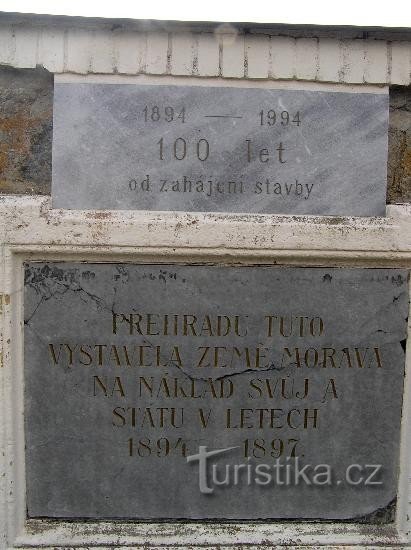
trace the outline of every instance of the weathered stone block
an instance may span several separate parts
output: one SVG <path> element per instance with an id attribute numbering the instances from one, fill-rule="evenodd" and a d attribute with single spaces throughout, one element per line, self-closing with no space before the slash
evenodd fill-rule
<path id="1" fill-rule="evenodd" d="M 53 75 L 42 69 L 15 69 L 7 67 L 0 67 L 0 192 L 4 193 L 33 194 L 46 194 L 50 193 L 51 177 L 52 108 L 53 98 Z"/>
<path id="2" fill-rule="evenodd" d="M 411 87 L 398 87 L 392 89 L 390 93 L 389 141 L 388 170 L 388 180 L 387 199 L 389 203 L 400 203 L 411 202 Z"/>

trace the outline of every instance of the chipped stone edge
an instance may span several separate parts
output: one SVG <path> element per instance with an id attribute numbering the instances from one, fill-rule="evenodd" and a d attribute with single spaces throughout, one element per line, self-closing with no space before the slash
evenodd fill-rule
<path id="1" fill-rule="evenodd" d="M 54 75 L 54 84 L 125 84 L 179 86 L 212 87 L 246 88 L 257 89 L 279 89 L 309 91 L 352 93 L 389 95 L 389 86 L 385 85 L 365 84 L 364 85 L 328 82 L 316 82 L 296 80 L 249 80 L 241 78 L 233 79 L 228 79 L 220 77 L 204 77 L 197 79 L 187 76 L 180 76 L 176 78 L 172 75 L 155 76 L 151 75 L 97 74 L 83 74 L 63 73 Z"/>
<path id="2" fill-rule="evenodd" d="M 272 548 L 275 544 L 292 548 L 323 548 L 360 547 L 409 548 L 410 525 L 407 516 L 411 515 L 409 500 L 409 466 L 411 451 L 409 420 L 411 405 L 411 349 L 408 345 L 406 363 L 406 385 L 401 433 L 401 464 L 398 488 L 398 510 L 395 524 L 377 525 L 344 523 L 256 522 L 245 523 L 189 522 L 144 523 L 134 522 L 81 522 L 26 520 L 24 451 L 23 368 L 23 262 L 27 260 L 156 262 L 302 265 L 376 267 L 411 267 L 411 205 L 388 206 L 386 218 L 350 218 L 340 217 L 198 214 L 122 211 L 67 211 L 50 209 L 50 197 L 5 196 L 0 199 L 0 236 L 1 240 L 0 293 L 4 297 L 0 316 L 4 366 L 0 368 L 0 469 L 0 548 L 61 548 L 71 546 L 82 548 L 203 548 L 235 549 L 243 544 L 250 548 Z"/>

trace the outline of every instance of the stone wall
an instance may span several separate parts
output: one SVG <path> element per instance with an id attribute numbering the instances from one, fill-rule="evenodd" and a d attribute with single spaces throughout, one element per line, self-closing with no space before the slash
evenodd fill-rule
<path id="1" fill-rule="evenodd" d="M 53 93 L 53 75 L 44 69 L 15 69 L 1 66 L 0 71 L 0 192 L 4 193 L 29 194 L 50 194 L 51 182 L 51 153 L 52 131 Z"/>
<path id="2" fill-rule="evenodd" d="M 19 69 L 3 66 L 0 70 L 0 193 L 11 194 L 50 194 L 51 182 L 52 103 L 53 99 L 53 74 L 42 68 L 32 69 Z M 390 89 L 390 112 L 387 203 L 411 202 L 411 86 L 395 86 Z"/>
<path id="3" fill-rule="evenodd" d="M 393 87 L 390 91 L 390 115 L 389 138 L 388 173 L 388 182 L 387 199 L 389 203 L 394 203 L 411 202 L 411 87 Z"/>

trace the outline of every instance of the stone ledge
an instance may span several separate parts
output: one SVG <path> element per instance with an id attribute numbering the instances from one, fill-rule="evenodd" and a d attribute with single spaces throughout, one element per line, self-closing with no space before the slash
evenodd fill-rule
<path id="1" fill-rule="evenodd" d="M 397 262 L 398 266 L 408 265 L 411 258 L 411 205 L 392 205 L 387 208 L 388 217 L 380 218 L 256 215 L 135 211 L 95 211 L 50 209 L 51 202 L 48 196 L 0 196 L 0 234 L 4 243 L 16 249 L 44 250 L 44 245 L 50 250 L 74 249 L 84 247 L 96 253 L 106 248 L 111 254 L 140 255 L 149 258 L 157 257 L 166 262 L 171 256 L 177 261 L 220 261 L 231 263 L 295 263 L 297 258 L 303 258 L 311 265 L 334 262 L 339 265 L 352 261 L 357 264 L 368 262 L 373 265 L 385 265 Z"/>

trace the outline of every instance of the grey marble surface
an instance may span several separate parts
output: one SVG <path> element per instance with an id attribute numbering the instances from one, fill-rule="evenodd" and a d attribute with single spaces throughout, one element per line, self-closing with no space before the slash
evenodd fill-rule
<path id="1" fill-rule="evenodd" d="M 388 94 L 279 90 L 224 87 L 56 83 L 54 95 L 52 202 L 54 207 L 73 209 L 127 209 L 370 216 L 385 215 L 388 111 Z"/>
<path id="2" fill-rule="evenodd" d="M 402 341 L 406 338 L 407 296 L 407 272 L 394 269 L 348 269 L 49 263 L 29 263 L 25 273 L 25 426 L 28 517 L 157 519 L 174 518 L 205 519 L 360 519 L 388 506 L 396 499 L 404 364 Z M 329 484 L 278 484 L 286 478 L 280 476 L 264 486 L 256 483 L 255 469 L 260 463 L 272 467 L 280 453 L 280 465 L 294 467 L 296 460 L 289 457 L 294 446 L 300 467 L 309 466 L 308 475 L 311 482 L 317 465 L 329 464 L 332 477 Z M 187 462 L 185 455 L 197 454 L 199 444 L 211 450 L 236 447 L 209 461 L 208 482 L 214 492 L 207 494 L 200 493 L 198 462 Z M 228 486 L 216 486 L 211 479 L 214 464 L 219 480 L 237 463 L 253 467 L 250 485 L 243 477 L 236 484 L 232 473 Z M 371 473 L 365 465 L 382 465 L 373 485 L 350 485 L 345 478 L 347 468 L 354 463 L 366 469 L 351 471 L 353 481 Z"/>

